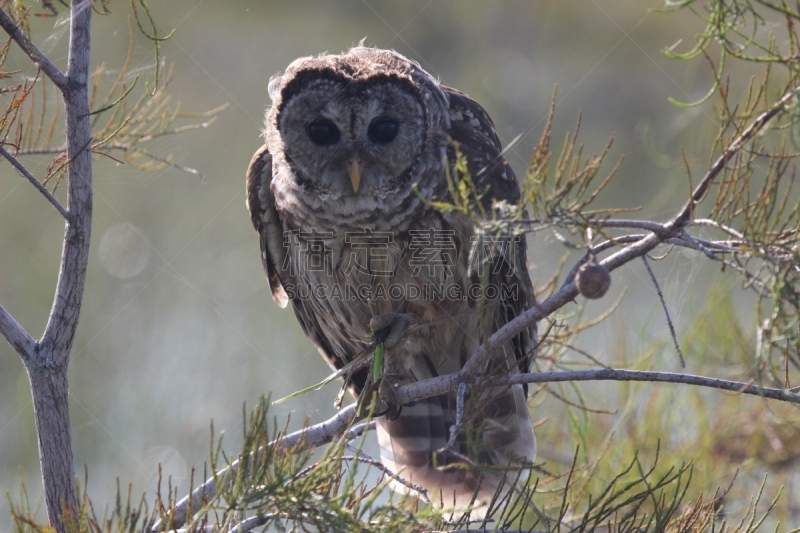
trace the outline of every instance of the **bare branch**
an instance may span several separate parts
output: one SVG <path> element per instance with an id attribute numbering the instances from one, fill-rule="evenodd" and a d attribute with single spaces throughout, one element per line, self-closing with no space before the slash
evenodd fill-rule
<path id="1" fill-rule="evenodd" d="M 70 33 L 68 64 L 66 75 L 71 88 L 78 86 L 85 87 L 88 82 L 89 63 L 90 58 L 91 28 L 90 24 L 92 7 L 89 1 L 73 2 L 71 10 Z M 87 97 L 87 119 L 89 114 Z M 84 118 L 82 114 L 79 118 Z"/>
<path id="2" fill-rule="evenodd" d="M 695 219 L 692 223 L 692 225 L 703 226 L 709 226 L 714 227 L 720 229 L 725 232 L 738 239 L 743 239 L 745 238 L 743 234 L 737 230 L 713 220 L 709 219 Z"/>
<path id="3" fill-rule="evenodd" d="M 559 290 L 544 301 L 535 305 L 517 316 L 495 332 L 472 354 L 462 369 L 453 376 L 458 376 L 457 380 L 472 383 L 479 376 L 485 362 L 490 355 L 532 324 L 550 315 L 576 298 L 579 293 L 574 280 L 569 278 Z M 615 253 L 603 260 L 599 264 L 611 271 L 647 253 L 657 247 L 667 235 L 651 233 L 642 237 L 629 246 Z"/>
<path id="4" fill-rule="evenodd" d="M 665 230 L 663 223 L 646 220 L 626 219 L 590 219 L 587 223 L 604 228 L 628 228 L 643 229 L 656 232 Z"/>
<path id="5" fill-rule="evenodd" d="M 20 355 L 25 362 L 33 356 L 36 344 L 35 340 L 31 337 L 23 327 L 7 312 L 5 308 L 0 305 L 0 331 L 9 343 Z"/>
<path id="6" fill-rule="evenodd" d="M 68 78 L 34 45 L 6 12 L 0 9 L 0 25 L 6 32 L 30 58 L 39 69 L 58 87 L 63 90 L 66 90 L 68 85 Z"/>
<path id="7" fill-rule="evenodd" d="M 69 214 L 67 211 L 40 181 L 28 171 L 26 167 L 20 163 L 17 159 L 0 145 L 0 154 L 11 163 L 11 165 L 35 187 L 59 212 L 65 219 L 69 219 Z"/>
<path id="8" fill-rule="evenodd" d="M 612 369 L 599 369 L 595 370 L 573 371 L 542 373 L 534 373 L 510 375 L 500 378 L 498 385 L 510 385 L 518 383 L 552 382 L 563 381 L 638 381 L 684 384 L 711 388 L 756 396 L 791 403 L 800 404 L 800 394 L 796 394 L 785 389 L 763 387 L 747 383 L 682 373 Z"/>
<path id="9" fill-rule="evenodd" d="M 627 228 L 642 229 L 655 232 L 662 231 L 666 229 L 663 223 L 648 220 L 626 219 L 589 219 L 580 221 L 569 218 L 560 219 L 554 216 L 555 224 L 571 227 L 586 224 L 603 228 Z M 515 220 L 515 222 L 526 228 L 531 228 L 537 225 L 553 224 L 554 220 L 550 219 L 523 219 Z"/>
<path id="10" fill-rule="evenodd" d="M 105 152 L 115 150 L 145 157 L 162 164 L 202 178 L 204 178 L 203 174 L 197 169 L 179 164 L 174 162 L 169 158 L 163 157 L 136 146 L 132 146 L 116 143 L 108 145 L 102 145 L 102 152 L 95 152 L 110 157 Z M 20 150 L 17 154 L 18 156 L 43 155 L 60 154 L 66 151 L 66 148 L 51 148 Z M 101 143 L 97 143 L 90 148 L 94 151 Z"/>

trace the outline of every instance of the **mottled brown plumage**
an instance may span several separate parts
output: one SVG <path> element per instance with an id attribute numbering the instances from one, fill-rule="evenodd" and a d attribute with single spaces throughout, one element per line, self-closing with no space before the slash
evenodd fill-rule
<path id="1" fill-rule="evenodd" d="M 264 146 L 255 153 L 247 173 L 247 204 L 261 243 L 262 259 L 274 300 L 283 308 L 291 302 L 301 326 L 329 364 L 338 370 L 371 345 L 375 328 L 386 349 L 380 396 L 390 405 L 394 386 L 458 371 L 486 337 L 534 303 L 524 240 L 504 232 L 485 234 L 473 218 L 456 210 L 436 210 L 430 202 L 451 202 L 447 176 L 454 176 L 457 155 L 462 154 L 479 196 L 474 212 L 491 219 L 502 205 L 518 204 L 520 191 L 513 172 L 504 159 L 492 121 L 480 105 L 461 92 L 440 84 L 416 64 L 395 52 L 359 47 L 341 55 L 325 55 L 298 59 L 268 85 L 272 104 L 267 116 Z M 378 437 L 383 463 L 407 479 L 429 489 L 432 499 L 445 505 L 467 506 L 480 481 L 478 499 L 489 499 L 503 475 L 484 466 L 529 466 L 537 450 L 522 385 L 508 388 L 473 390 L 467 395 L 464 426 L 453 450 L 435 453 L 447 443 L 457 407 L 454 393 L 403 406 L 391 405 L 394 416 L 378 420 Z M 528 368 L 534 352 L 535 327 L 515 337 L 494 356 L 485 372 L 509 372 Z M 351 389 L 357 396 L 366 384 L 366 369 L 351 376 Z M 484 291 L 487 285 L 499 289 L 495 297 Z"/>

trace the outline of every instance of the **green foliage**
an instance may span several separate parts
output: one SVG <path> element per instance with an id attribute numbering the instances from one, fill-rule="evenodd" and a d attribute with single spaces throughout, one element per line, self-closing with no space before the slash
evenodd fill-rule
<path id="1" fill-rule="evenodd" d="M 465 514 L 431 508 L 414 493 L 400 497 L 388 490 L 387 473 L 361 451 L 364 435 L 351 444 L 342 439 L 318 454 L 300 443 L 290 449 L 279 444 L 284 433 L 268 415 L 269 400 L 264 397 L 248 418 L 237 464 L 222 453 L 222 440 L 215 441 L 212 432 L 210 469 L 218 492 L 207 499 L 201 509 L 191 509 L 189 521 L 182 527 L 189 531 L 201 531 L 212 525 L 214 531 L 229 531 L 246 522 L 250 527 L 265 527 L 272 531 L 378 532 L 461 531 L 467 525 L 525 531 L 592 531 L 605 528 L 609 531 L 704 531 L 716 522 L 720 532 L 756 532 L 772 505 L 763 512 L 756 511 L 759 495 L 749 506 L 745 519 L 738 525 L 727 526 L 719 514 L 720 490 L 707 502 L 702 496 L 688 497 L 693 466 L 663 466 L 658 463 L 658 450 L 649 465 L 635 453 L 622 470 L 601 481 L 598 463 L 578 466 L 577 457 L 566 471 L 555 475 L 541 472 L 506 495 L 494 498 L 495 521 L 484 523 Z M 149 532 L 159 520 L 162 528 L 171 529 L 177 497 L 169 482 L 164 495 L 159 488 L 152 506 L 146 497 L 138 499 L 119 488 L 114 507 L 98 514 L 88 494 L 83 490 L 79 516 L 69 530 L 78 533 Z M 16 533 L 46 532 L 49 528 L 36 524 L 28 499 L 12 506 Z"/>
<path id="2" fill-rule="evenodd" d="M 156 171 L 168 166 L 202 177 L 199 171 L 173 162 L 171 156 L 162 156 L 148 149 L 168 137 L 188 131 L 207 127 L 214 122 L 216 114 L 225 109 L 224 105 L 206 112 L 190 113 L 182 111 L 180 103 L 171 105 L 168 89 L 172 75 L 172 67 L 167 73 L 165 81 L 160 82 L 157 70 L 155 84 L 137 95 L 136 89 L 139 76 L 130 73 L 134 47 L 134 27 L 129 23 L 130 40 L 126 60 L 111 83 L 107 83 L 106 67 L 102 64 L 95 69 L 90 82 L 90 100 L 93 140 L 88 148 L 93 154 L 126 163 L 134 168 L 145 171 Z M 0 142 L 19 158 L 30 158 L 53 155 L 41 182 L 55 190 L 66 174 L 67 165 L 65 140 L 59 134 L 62 102 L 60 93 L 45 76 L 38 73 L 17 84 L 0 88 L 0 94 L 9 94 L 11 99 L 0 117 Z M 11 42 L 10 37 L 0 49 L 0 79 L 8 78 L 15 72 L 2 72 Z M 16 22 L 25 28 L 30 8 L 22 8 L 20 4 L 15 4 Z M 154 37 L 154 47 L 162 39 Z M 101 13 L 106 13 L 104 4 L 100 4 L 102 9 Z"/>
<path id="3" fill-rule="evenodd" d="M 579 116 L 573 134 L 567 134 L 562 148 L 553 162 L 553 154 L 550 150 L 553 120 L 555 112 L 556 93 L 554 93 L 547 122 L 538 144 L 535 149 L 523 181 L 523 201 L 528 202 L 535 217 L 540 217 L 539 224 L 580 220 L 587 217 L 623 211 L 619 209 L 588 210 L 588 207 L 608 184 L 620 167 L 622 159 L 615 165 L 595 187 L 594 182 L 606 157 L 611 149 L 613 142 L 613 135 L 599 154 L 583 157 L 583 146 L 578 144 L 581 121 Z"/>

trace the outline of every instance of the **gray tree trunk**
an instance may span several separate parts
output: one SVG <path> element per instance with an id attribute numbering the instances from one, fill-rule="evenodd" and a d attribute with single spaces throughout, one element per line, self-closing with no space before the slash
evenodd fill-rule
<path id="1" fill-rule="evenodd" d="M 87 86 L 90 51 L 91 4 L 89 0 L 72 0 L 68 68 L 64 75 L 27 38 L 6 12 L 0 11 L 0 25 L 63 94 L 66 122 L 67 158 L 67 207 L 58 211 L 66 215 L 66 227 L 56 291 L 48 322 L 41 339 L 36 342 L 6 310 L 0 307 L 0 332 L 20 355 L 28 372 L 33 400 L 42 475 L 50 524 L 60 533 L 67 530 L 78 509 L 69 416 L 67 371 L 80 313 L 87 268 L 91 231 L 92 189 L 91 134 Z M 49 196 L 51 203 L 58 201 Z"/>

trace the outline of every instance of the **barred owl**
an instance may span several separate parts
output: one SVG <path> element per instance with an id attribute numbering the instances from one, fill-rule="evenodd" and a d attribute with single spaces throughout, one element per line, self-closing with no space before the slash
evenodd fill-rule
<path id="1" fill-rule="evenodd" d="M 479 501 L 489 499 L 503 480 L 529 467 L 537 451 L 524 386 L 474 388 L 468 392 L 459 434 L 446 450 L 456 415 L 456 391 L 407 405 L 394 405 L 391 393 L 400 385 L 458 371 L 488 336 L 534 303 L 524 240 L 507 230 L 487 231 L 500 212 L 519 204 L 520 190 L 514 174 L 503 157 L 498 137 L 486 110 L 465 94 L 438 82 L 414 62 L 392 51 L 357 46 L 344 54 L 299 58 L 268 84 L 272 104 L 266 116 L 265 145 L 254 154 L 247 173 L 247 205 L 260 240 L 263 263 L 274 299 L 281 308 L 291 303 L 302 328 L 332 369 L 339 369 L 380 342 L 386 350 L 378 393 L 386 410 L 376 423 L 382 463 L 404 478 L 427 489 L 431 499 L 445 506 L 466 507 L 475 492 Z M 514 337 L 493 354 L 483 373 L 527 371 L 533 357 L 536 332 L 534 326 Z M 348 376 L 349 390 L 358 397 L 369 385 L 369 369 L 363 368 Z M 459 201 L 468 198 L 469 209 L 442 209 L 442 205 Z"/>

